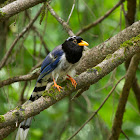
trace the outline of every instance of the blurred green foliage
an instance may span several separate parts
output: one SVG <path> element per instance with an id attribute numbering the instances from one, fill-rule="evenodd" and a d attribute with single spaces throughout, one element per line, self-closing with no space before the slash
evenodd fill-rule
<path id="1" fill-rule="evenodd" d="M 56 104 L 45 110 L 38 115 L 34 117 L 28 137 L 28 140 L 65 140 L 73 134 L 88 118 L 101 104 L 111 89 L 115 84 L 126 72 L 123 64 L 116 69 L 116 73 L 109 74 L 94 85 L 90 86 L 89 90 L 83 93 L 83 95 L 70 103 L 68 97 Z M 40 39 L 33 30 L 27 32 L 24 36 L 17 44 L 12 52 L 7 64 L 0 72 L 0 81 L 10 77 L 27 74 L 38 61 L 44 59 L 46 55 L 43 45 L 41 43 Z M 72 140 L 105 140 L 107 137 L 111 129 L 113 120 L 118 103 L 120 94 L 123 88 L 124 80 L 122 80 L 112 95 L 99 112 Z M 111 1 L 105 0 L 76 0 L 76 4 L 69 23 L 69 24 L 75 34 L 77 32 L 83 27 L 95 21 L 102 16 L 118 2 L 115 0 Z M 103 42 L 125 28 L 125 19 L 123 13 L 119 7 L 107 18 L 103 22 L 81 35 L 90 45 L 89 47 L 91 48 Z M 49 12 L 47 12 L 40 26 L 40 17 L 34 24 L 43 38 L 50 51 L 56 46 L 62 43 L 68 36 L 63 28 Z M 140 136 L 140 118 L 134 94 L 131 90 L 124 117 L 122 129 L 131 140 L 139 140 Z M 20 95 L 25 82 L 18 82 L 1 88 L 0 91 L 0 114 L 4 114 L 11 109 L 15 108 L 19 103 Z M 9 20 L 9 28 L 7 36 L 7 44 L 6 49 L 7 51 L 13 41 L 29 22 L 29 20 L 24 11 Z M 69 15 L 73 2 L 74 1 L 56 0 L 52 0 L 51 5 L 59 16 L 66 21 Z M 34 87 L 36 80 L 29 82 L 24 93 L 24 98 L 28 99 Z M 41 4 L 26 11 L 30 16 L 32 20 L 41 6 Z M 6 140 L 15 139 L 16 131 L 7 136 Z M 136 16 L 137 21 L 140 17 L 140 12 L 138 8 Z M 125 140 L 126 138 L 121 133 L 120 140 Z M 138 72 L 137 75 L 140 81 L 140 72 Z M 126 2 L 124 5 L 126 11 Z M 111 78 L 113 74 L 115 78 Z"/>

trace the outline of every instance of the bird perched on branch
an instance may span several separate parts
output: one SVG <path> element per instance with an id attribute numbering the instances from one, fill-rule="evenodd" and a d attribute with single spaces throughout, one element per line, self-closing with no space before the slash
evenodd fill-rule
<path id="1" fill-rule="evenodd" d="M 72 85 L 76 88 L 77 83 L 76 82 L 72 77 L 75 75 L 75 68 L 79 62 L 82 56 L 83 51 L 85 46 L 86 46 L 90 45 L 81 38 L 82 37 L 76 36 L 72 36 L 67 39 L 66 39 L 64 43 L 58 46 L 51 52 L 47 55 L 42 64 L 40 74 L 37 80 L 35 87 L 31 96 L 29 100 L 26 104 L 30 102 L 32 102 L 36 100 L 41 96 L 43 92 L 47 87 L 48 83 L 50 83 L 50 81 L 53 81 L 53 87 L 56 87 L 58 90 L 59 91 L 63 88 L 57 84 L 57 79 L 60 77 L 66 77 L 71 81 Z M 17 133 L 16 140 L 25 140 L 31 123 L 32 118 L 28 118 L 28 119 L 22 122 L 19 126 L 18 132 Z"/>

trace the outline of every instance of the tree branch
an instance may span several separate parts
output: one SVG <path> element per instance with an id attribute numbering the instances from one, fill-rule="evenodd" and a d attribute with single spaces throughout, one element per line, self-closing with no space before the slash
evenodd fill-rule
<path id="1" fill-rule="evenodd" d="M 2 8 L 0 8 L 0 22 L 5 20 L 19 13 L 20 12 L 21 12 L 34 6 L 38 4 L 47 1 L 45 0 L 17 0 L 7 5 Z"/>
<path id="2" fill-rule="evenodd" d="M 85 122 L 73 135 L 66 140 L 70 140 L 75 136 L 76 136 L 87 123 L 92 120 L 95 115 L 97 115 L 97 114 L 99 111 L 103 106 L 109 98 L 114 91 L 117 86 L 124 77 L 124 76 L 119 80 L 118 81 L 115 85 L 111 90 L 107 96 L 97 110 L 94 112 L 92 114 L 89 118 L 89 119 L 85 121 Z"/>
<path id="3" fill-rule="evenodd" d="M 98 64 L 109 54 L 111 54 L 117 50 L 124 41 L 131 39 L 131 38 L 136 36 L 140 34 L 140 21 L 139 21 L 137 22 L 136 22 L 132 25 L 122 31 L 113 37 L 99 45 L 85 52 L 85 53 L 80 63 L 76 68 L 76 69 L 78 73 L 76 74 L 79 74 L 85 71 L 89 68 L 91 68 Z M 32 73 L 30 73 L 26 75 L 18 76 L 11 78 L 8 79 L 0 82 L 0 87 L 2 87 L 6 85 L 8 85 L 15 82 L 22 81 L 33 80 L 37 78 L 39 74 L 39 72 L 35 72 L 34 74 Z M 41 65 L 42 62 L 41 61 L 39 65 Z M 33 76 L 34 75 L 36 76 Z"/>
<path id="4" fill-rule="evenodd" d="M 5 65 L 13 49 L 20 38 L 28 31 L 29 31 L 29 30 L 32 26 L 33 24 L 37 19 L 40 14 L 43 7 L 42 5 L 42 8 L 38 11 L 36 15 L 30 22 L 22 31 L 16 38 L 13 42 L 10 48 L 5 55 L 1 61 L 0 65 L 0 69 Z"/>
<path id="5" fill-rule="evenodd" d="M 50 53 L 50 52 L 47 45 L 46 44 L 44 40 L 42 35 L 40 33 L 34 25 L 32 28 L 35 33 L 37 34 L 41 41 L 41 42 L 43 45 L 47 55 L 48 54 Z"/>
<path id="6" fill-rule="evenodd" d="M 34 72 L 30 73 L 26 75 L 16 76 L 8 79 L 0 82 L 0 87 L 1 87 L 11 84 L 15 82 L 23 81 L 27 81 L 35 79 L 39 76 L 40 70 L 40 68 L 38 69 Z"/>
<path id="7" fill-rule="evenodd" d="M 100 23 L 106 18 L 118 7 L 126 0 L 120 0 L 114 7 L 105 13 L 105 15 L 99 18 L 94 22 L 86 26 L 80 30 L 76 33 L 77 36 L 80 35 L 93 27 Z"/>
<path id="8" fill-rule="evenodd" d="M 0 130 L 0 140 L 2 140 L 6 137 L 12 132 L 15 131 L 16 127 L 16 125 L 14 123 L 13 125 L 5 127 L 1 129 Z"/>
<path id="9" fill-rule="evenodd" d="M 127 8 L 128 10 L 126 16 L 126 25 L 129 26 L 134 23 L 135 19 L 136 9 L 136 0 L 127 0 Z"/>
<path id="10" fill-rule="evenodd" d="M 18 121 L 19 123 L 25 119 L 30 118 L 28 117 L 34 116 L 38 114 L 45 109 L 49 107 L 65 97 L 69 95 L 75 91 L 84 87 L 88 85 L 94 84 L 106 75 L 110 73 L 110 72 L 121 64 L 127 59 L 133 56 L 135 53 L 140 52 L 140 35 L 136 37 L 131 39 L 130 41 L 127 41 L 119 47 L 121 48 L 111 55 L 110 55 L 102 62 L 95 67 L 90 69 L 85 72 L 84 72 L 77 77 L 75 79 L 77 83 L 77 87 L 76 89 L 71 85 L 70 81 L 64 84 L 63 90 L 60 92 L 52 87 L 47 91 L 44 92 L 42 97 L 32 103 L 27 105 L 23 105 L 22 107 L 18 107 L 8 112 L 4 115 L 0 115 L 0 128 L 6 127 L 14 124 Z M 96 69 L 96 73 L 95 71 Z"/>
<path id="11" fill-rule="evenodd" d="M 130 40 L 131 38 L 140 34 L 140 21 L 136 22 L 119 33 L 113 37 L 93 48 L 87 51 L 86 51 L 85 55 L 82 60 L 81 60 L 79 65 L 76 69 L 78 73 L 78 74 L 84 71 L 88 68 L 90 68 L 97 65 L 98 64 L 109 54 L 111 54 L 116 51 L 123 42 L 127 40 Z"/>
<path id="12" fill-rule="evenodd" d="M 52 15 L 52 17 L 53 15 L 56 19 L 63 27 L 69 35 L 70 36 L 74 36 L 75 35 L 72 31 L 72 30 L 67 23 L 68 22 L 66 22 L 61 18 L 57 15 L 57 14 L 47 2 L 47 7 L 50 12 Z"/>
<path id="13" fill-rule="evenodd" d="M 137 80 L 136 76 L 133 84 L 132 87 L 132 88 L 134 92 L 138 106 L 139 111 L 140 113 L 140 87 L 137 81 Z"/>
<path id="14" fill-rule="evenodd" d="M 135 77 L 136 72 L 139 62 L 140 58 L 140 54 L 138 53 L 139 54 L 135 54 L 132 59 L 130 63 L 129 67 L 126 74 L 124 88 L 123 86 L 122 94 L 121 94 L 119 102 L 115 116 L 115 117 L 112 128 L 111 134 L 109 138 L 109 140 L 118 140 L 121 130 L 123 115 L 125 111 L 125 108 L 129 93 L 131 87 L 133 83 L 133 81 Z"/>

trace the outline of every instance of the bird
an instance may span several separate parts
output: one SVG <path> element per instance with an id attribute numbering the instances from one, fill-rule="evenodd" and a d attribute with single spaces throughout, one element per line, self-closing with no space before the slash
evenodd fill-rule
<path id="1" fill-rule="evenodd" d="M 75 67 L 78 65 L 83 54 L 84 48 L 90 45 L 79 36 L 70 36 L 60 45 L 54 48 L 46 57 L 43 62 L 41 66 L 40 74 L 38 78 L 35 86 L 31 95 L 29 99 L 25 104 L 31 103 L 41 97 L 43 92 L 51 86 L 52 86 L 58 90 L 60 92 L 62 88 L 61 86 L 57 84 L 57 80 L 62 78 L 63 80 L 67 79 L 71 81 L 72 85 L 76 88 L 77 84 L 73 77 L 75 76 Z M 16 140 L 25 140 L 27 136 L 29 128 L 31 124 L 32 117 L 29 118 L 20 123 L 16 137 Z"/>

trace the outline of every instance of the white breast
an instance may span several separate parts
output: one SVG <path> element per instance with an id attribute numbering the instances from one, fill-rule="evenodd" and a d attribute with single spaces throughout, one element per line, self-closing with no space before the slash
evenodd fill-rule
<path id="1" fill-rule="evenodd" d="M 66 75 L 70 73 L 70 70 L 71 72 L 73 68 L 74 69 L 76 65 L 77 64 L 72 64 L 67 61 L 65 55 L 66 54 L 63 54 L 59 63 L 57 67 L 52 73 L 52 75 L 55 79 L 56 81 L 57 79 L 57 78 L 61 76 L 65 77 Z"/>

